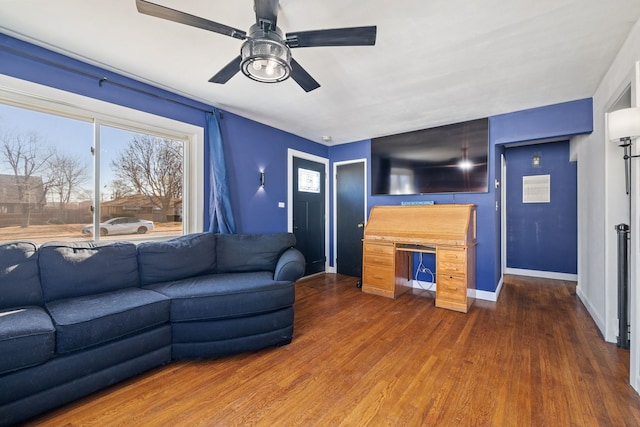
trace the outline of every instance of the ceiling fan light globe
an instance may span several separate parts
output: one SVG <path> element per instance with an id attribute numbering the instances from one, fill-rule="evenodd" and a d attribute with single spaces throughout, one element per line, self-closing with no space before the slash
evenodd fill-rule
<path id="1" fill-rule="evenodd" d="M 267 39 L 249 39 L 242 45 L 241 52 L 241 71 L 248 77 L 259 82 L 272 83 L 283 81 L 289 77 L 291 72 L 291 65 L 290 67 L 291 56 L 289 48 L 281 42 L 277 40 Z"/>

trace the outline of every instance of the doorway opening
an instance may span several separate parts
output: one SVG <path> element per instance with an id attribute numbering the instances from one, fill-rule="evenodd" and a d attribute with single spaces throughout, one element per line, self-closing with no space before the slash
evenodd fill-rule
<path id="1" fill-rule="evenodd" d="M 543 143 L 524 143 L 505 146 L 502 176 L 503 182 L 503 226 L 504 246 L 503 273 L 534 277 L 577 281 L 578 226 L 577 221 L 577 162 L 572 159 L 569 140 L 548 140 Z"/>

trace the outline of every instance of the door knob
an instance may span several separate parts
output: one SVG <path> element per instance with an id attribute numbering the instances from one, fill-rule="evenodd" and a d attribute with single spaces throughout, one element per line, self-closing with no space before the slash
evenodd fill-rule
<path id="1" fill-rule="evenodd" d="M 357 226 L 358 228 L 362 228 L 364 227 L 364 223 L 358 223 Z"/>

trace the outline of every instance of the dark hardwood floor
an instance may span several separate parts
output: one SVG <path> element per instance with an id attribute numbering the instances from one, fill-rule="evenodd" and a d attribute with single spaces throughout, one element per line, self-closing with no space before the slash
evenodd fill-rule
<path id="1" fill-rule="evenodd" d="M 288 346 L 217 359 L 173 363 L 109 388 L 31 422 L 31 426 L 341 426 L 640 426 L 640 396 L 628 385 L 629 353 L 603 341 L 587 312 L 576 296 L 574 282 L 507 277 L 498 303 L 477 300 L 466 315 L 434 307 L 433 292 L 415 290 L 394 300 L 364 294 L 355 286 L 357 278 L 329 274 L 297 282 L 294 341 Z"/>

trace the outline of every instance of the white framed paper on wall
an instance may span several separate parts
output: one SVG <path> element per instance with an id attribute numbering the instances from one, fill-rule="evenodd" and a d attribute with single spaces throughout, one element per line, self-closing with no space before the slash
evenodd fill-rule
<path id="1" fill-rule="evenodd" d="M 542 175 L 523 176 L 523 203 L 550 203 L 550 174 Z"/>

